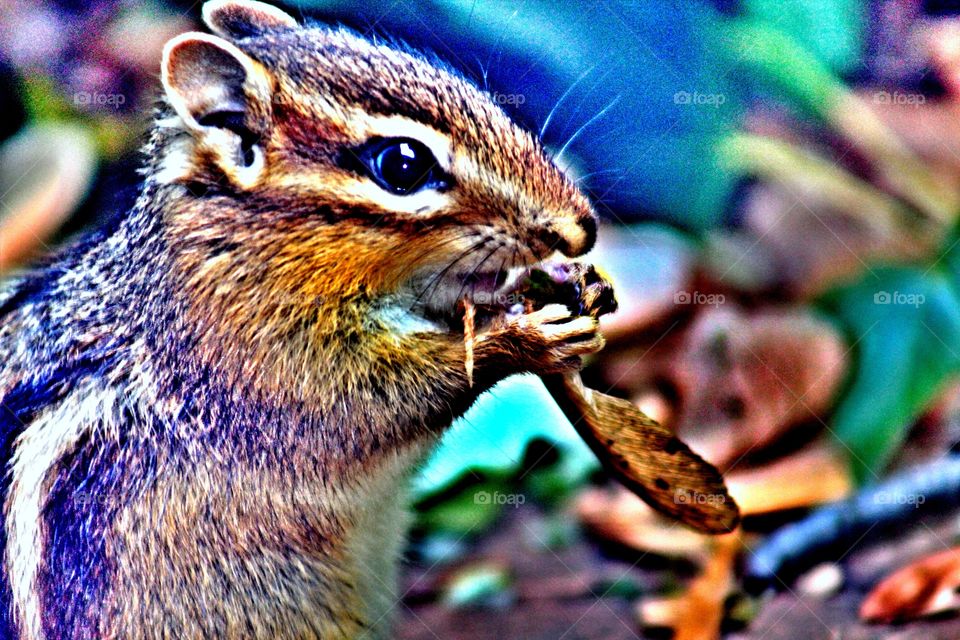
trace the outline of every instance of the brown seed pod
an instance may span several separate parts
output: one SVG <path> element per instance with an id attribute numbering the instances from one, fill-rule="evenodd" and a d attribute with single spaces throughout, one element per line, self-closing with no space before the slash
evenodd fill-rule
<path id="1" fill-rule="evenodd" d="M 608 472 L 657 511 L 701 531 L 709 533 L 725 533 L 733 530 L 739 522 L 739 509 L 729 493 L 718 470 L 693 452 L 669 430 L 647 416 L 629 401 L 603 394 L 585 387 L 578 373 L 542 377 L 544 383 L 558 405 Z"/>

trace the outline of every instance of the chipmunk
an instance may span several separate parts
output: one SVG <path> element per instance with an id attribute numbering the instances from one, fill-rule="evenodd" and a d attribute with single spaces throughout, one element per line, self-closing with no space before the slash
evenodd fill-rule
<path id="1" fill-rule="evenodd" d="M 594 317 L 576 317 L 560 304 L 521 314 L 476 338 L 471 383 L 467 381 L 464 340 L 456 321 L 458 300 L 500 286 L 509 270 L 540 262 L 557 252 L 576 258 L 595 242 L 598 220 L 589 202 L 530 133 L 518 126 L 482 91 L 447 66 L 406 49 L 373 42 L 345 29 L 303 25 L 272 6 L 248 0 L 213 0 L 203 6 L 203 19 L 214 34 L 186 33 L 166 43 L 161 68 L 163 100 L 145 146 L 142 188 L 133 209 L 5 285 L 0 296 L 0 417 L 3 517 L 0 526 L 0 637 L 39 640 L 94 638 L 388 638 L 397 564 L 407 526 L 406 480 L 452 422 L 487 389 L 514 373 L 568 373 L 603 345 Z"/>

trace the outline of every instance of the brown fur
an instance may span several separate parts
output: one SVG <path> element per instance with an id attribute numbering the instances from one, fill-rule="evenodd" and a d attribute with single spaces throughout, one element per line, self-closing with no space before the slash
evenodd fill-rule
<path id="1" fill-rule="evenodd" d="M 602 345 L 595 322 L 556 307 L 521 315 L 476 337 L 472 386 L 468 383 L 462 334 L 456 322 L 456 298 L 474 293 L 468 275 L 501 271 L 540 261 L 558 250 L 572 256 L 589 250 L 596 230 L 595 215 L 586 199 L 549 159 L 533 136 L 519 128 L 482 92 L 453 72 L 412 53 L 371 43 L 346 31 L 294 26 L 292 19 L 253 2 L 220 0 L 204 13 L 209 24 L 230 41 L 194 33 L 168 44 L 163 70 L 167 100 L 147 148 L 144 190 L 137 207 L 114 235 L 76 255 L 81 284 L 57 282 L 64 298 L 51 309 L 90 320 L 92 341 L 70 340 L 72 354 L 90 349 L 117 335 L 130 339 L 117 356 L 116 386 L 131 407 L 126 423 L 100 425 L 107 435 L 123 434 L 124 475 L 114 482 L 108 500 L 102 585 L 88 604 L 72 604 L 103 638 L 320 638 L 387 637 L 396 560 L 406 526 L 406 480 L 442 433 L 483 392 L 511 374 L 567 372 Z M 372 137 L 396 130 L 440 147 L 455 182 L 447 191 L 404 196 L 389 195 L 343 161 Z M 255 133 L 253 162 L 246 167 L 244 140 L 231 129 L 204 123 L 210 109 L 242 109 L 245 131 Z M 10 360 L 0 373 L 23 371 L 34 337 L 0 350 Z M 70 485 L 65 458 L 51 465 L 46 487 Z M 51 637 L 85 637 L 85 630 L 44 625 Z M 46 310 L 17 311 L 6 326 L 14 327 Z M 150 457 L 149 477 L 136 465 Z"/>
<path id="2" fill-rule="evenodd" d="M 503 246 L 493 258 L 508 268 L 544 258 L 558 245 L 574 255 L 587 248 L 580 225 L 594 216 L 589 204 L 547 157 L 538 143 L 469 82 L 412 54 L 372 44 L 344 31 L 281 29 L 235 43 L 263 68 L 273 91 L 270 103 L 253 110 L 266 158 L 256 185 L 239 188 L 216 155 L 197 153 L 188 181 L 207 185 L 206 195 L 170 194 L 164 212 L 179 300 L 197 340 L 196 358 L 223 373 L 223 385 L 300 411 L 291 411 L 291 423 L 349 425 L 345 441 L 327 449 L 308 434 L 271 434 L 284 454 L 271 463 L 231 460 L 229 473 L 217 464 L 165 482 L 124 514 L 118 534 L 129 542 L 123 560 L 132 581 L 156 562 L 156 540 L 139 532 L 159 530 L 173 563 L 154 580 L 151 617 L 162 617 L 163 594 L 174 585 L 194 584 L 198 621 L 211 609 L 227 612 L 205 631 L 178 629 L 179 637 L 210 636 L 213 632 L 262 637 L 354 637 L 365 626 L 378 626 L 356 594 L 384 567 L 364 566 L 364 558 L 348 554 L 380 500 L 404 502 L 398 485 L 446 426 L 482 392 L 510 373 L 563 371 L 577 365 L 579 355 L 600 348 L 597 340 L 578 342 L 595 324 L 569 331 L 537 330 L 536 317 L 504 328 L 476 343 L 474 388 L 467 385 L 463 342 L 455 331 L 401 334 L 376 319 L 375 310 L 389 296 L 404 295 L 419 275 L 436 275 L 469 246 L 473 236 L 487 235 Z M 339 166 L 338 159 L 376 134 L 367 119 L 376 115 L 404 117 L 433 129 L 449 140 L 457 184 L 444 207 L 424 213 L 403 213 L 348 192 L 362 178 Z M 251 611 L 248 595 L 214 573 L 275 585 L 252 613 L 232 620 L 230 612 Z M 213 536 L 221 551 L 212 567 L 204 546 Z M 131 620 L 143 607 L 121 606 L 120 620 Z M 210 243 L 229 238 L 229 248 L 211 257 Z M 461 161 L 473 167 L 477 175 L 456 173 Z M 397 511 L 394 517 L 397 540 L 404 525 Z M 133 629 L 112 627 L 121 637 Z M 164 522 L 149 522 L 162 510 Z M 198 509 L 215 515 L 201 519 Z"/>

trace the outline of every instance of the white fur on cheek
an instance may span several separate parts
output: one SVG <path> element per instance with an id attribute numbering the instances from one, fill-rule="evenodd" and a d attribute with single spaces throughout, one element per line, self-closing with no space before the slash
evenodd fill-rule
<path id="1" fill-rule="evenodd" d="M 161 160 L 159 169 L 155 175 L 155 180 L 160 184 L 168 184 L 177 182 L 186 178 L 193 173 L 193 143 L 188 138 L 172 142 L 166 150 Z"/>
<path id="2" fill-rule="evenodd" d="M 375 318 L 389 327 L 390 334 L 399 337 L 407 336 L 416 333 L 441 333 L 445 330 L 437 324 L 410 311 L 410 305 L 399 302 L 382 307 L 377 312 Z"/>

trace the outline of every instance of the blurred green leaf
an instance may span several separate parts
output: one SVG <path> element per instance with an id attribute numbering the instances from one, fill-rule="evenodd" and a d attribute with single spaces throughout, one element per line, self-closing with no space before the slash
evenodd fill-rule
<path id="1" fill-rule="evenodd" d="M 504 509 L 529 500 L 548 505 L 558 505 L 594 471 L 599 468 L 599 463 L 548 394 L 539 379 L 533 376 L 520 376 L 506 380 L 480 399 L 464 418 L 456 422 L 428 463 L 415 480 L 413 498 L 419 504 L 417 526 L 430 535 L 445 534 L 456 536 L 477 535 L 489 529 Z M 546 442 L 557 450 L 549 455 L 543 453 Z M 473 477 L 482 478 L 478 483 Z"/>
<path id="2" fill-rule="evenodd" d="M 947 255 L 936 268 L 879 268 L 869 272 L 861 282 L 834 293 L 827 302 L 849 334 L 858 357 L 849 387 L 837 407 L 833 420 L 833 433 L 848 448 L 854 473 L 861 482 L 876 479 L 904 439 L 908 429 L 950 377 L 960 372 L 960 307 L 954 275 L 945 267 L 956 262 L 955 256 Z"/>
<path id="3" fill-rule="evenodd" d="M 746 19 L 738 19 L 729 22 L 725 30 L 729 50 L 735 61 L 743 65 L 753 72 L 759 71 L 758 79 L 772 84 L 776 90 L 782 91 L 808 112 L 824 119 L 828 118 L 828 113 L 848 91 L 831 69 L 788 33 L 765 21 Z"/>
<path id="4" fill-rule="evenodd" d="M 562 504 L 583 481 L 584 475 L 579 473 L 571 474 L 569 468 L 561 464 L 556 464 L 545 468 L 532 471 L 524 479 L 523 486 L 525 493 L 529 493 L 532 499 L 542 504 L 556 506 Z"/>
<path id="5" fill-rule="evenodd" d="M 512 495 L 507 477 L 500 476 L 490 478 L 478 484 L 473 484 L 451 496 L 420 510 L 417 519 L 417 526 L 432 535 L 439 534 L 447 534 L 457 537 L 473 536 L 482 534 L 494 524 L 505 506 L 505 502 L 495 499 L 496 496 Z"/>
<path id="6" fill-rule="evenodd" d="M 744 14 L 773 26 L 800 42 L 835 72 L 845 75 L 854 72 L 860 64 L 863 52 L 867 5 L 859 0 L 745 0 L 741 4 Z"/>
<path id="7" fill-rule="evenodd" d="M 75 117 L 75 110 L 69 104 L 51 79 L 38 73 L 27 76 L 22 83 L 24 102 L 29 119 L 35 122 L 56 121 L 68 120 Z"/>

